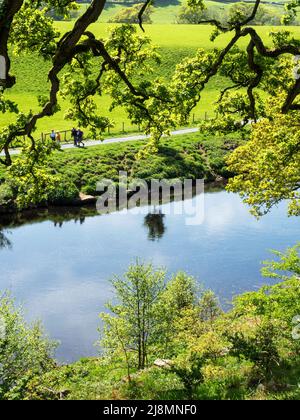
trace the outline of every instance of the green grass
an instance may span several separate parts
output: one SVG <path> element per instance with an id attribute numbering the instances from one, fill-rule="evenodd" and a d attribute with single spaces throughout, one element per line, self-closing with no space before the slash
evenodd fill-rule
<path id="1" fill-rule="evenodd" d="M 215 47 L 222 48 L 230 40 L 230 35 L 222 35 L 213 44 L 210 40 L 212 26 L 178 25 L 158 25 L 146 25 L 146 34 L 152 39 L 153 43 L 159 46 L 162 57 L 162 65 L 157 70 L 157 75 L 167 78 L 171 75 L 177 63 L 185 57 L 195 54 L 198 48 L 211 49 Z M 20 104 L 20 108 L 26 112 L 30 110 L 38 111 L 37 95 L 47 95 L 49 86 L 47 80 L 47 73 L 51 64 L 32 54 L 18 57 L 13 56 L 12 63 L 12 71 L 17 77 L 18 82 L 14 88 L 10 90 L 8 94 L 9 98 Z M 116 125 L 111 134 L 119 134 L 122 130 L 124 121 L 126 132 L 137 132 L 137 127 L 131 126 L 124 110 L 120 108 L 109 113 L 110 99 L 107 95 L 98 100 L 99 113 L 112 119 Z M 203 118 L 206 111 L 212 115 L 215 102 L 220 90 L 224 85 L 224 80 L 215 77 L 207 87 L 202 96 L 201 101 L 195 110 L 197 120 Z M 64 114 L 68 107 L 67 103 L 60 101 L 61 111 L 50 118 L 46 118 L 39 122 L 37 128 L 38 132 L 50 132 L 52 128 L 61 131 L 71 129 L 76 122 L 64 120 Z M 92 28 L 97 37 L 105 37 L 108 30 L 112 25 L 97 23 Z M 257 28 L 259 33 L 268 44 L 270 40 L 268 34 L 274 28 L 268 27 Z M 73 22 L 56 22 L 56 26 L 62 33 L 72 28 Z M 0 115 L 0 128 L 14 121 L 14 115 Z M 288 28 L 293 31 L 296 37 L 300 38 L 300 27 Z M 246 48 L 247 39 L 243 39 L 240 43 L 241 48 Z"/>
<path id="2" fill-rule="evenodd" d="M 149 182 L 153 179 L 199 179 L 205 178 L 207 182 L 214 181 L 220 176 L 227 178 L 231 175 L 226 169 L 225 156 L 241 142 L 236 139 L 227 137 L 205 137 L 199 133 L 189 135 L 175 136 L 162 139 L 160 143 L 158 153 L 138 160 L 136 155 L 146 143 L 145 141 L 133 141 L 115 144 L 107 144 L 84 149 L 70 149 L 54 152 L 49 159 L 47 166 L 51 174 L 60 174 L 62 178 L 61 188 L 57 190 L 55 197 L 49 196 L 49 202 L 55 204 L 71 204 L 78 196 L 79 191 L 88 194 L 97 195 L 96 184 L 104 178 L 113 180 L 117 184 L 119 180 L 119 171 L 127 171 L 129 179 L 142 179 Z M 0 188 L 0 205 L 5 206 L 14 198 L 7 186 L 3 184 Z M 5 169 L 0 167 L 0 183 L 6 180 Z"/>
<path id="3" fill-rule="evenodd" d="M 220 48 L 224 47 L 226 42 L 230 40 L 231 34 L 220 35 L 215 42 L 210 42 L 210 36 L 213 30 L 213 27 L 208 25 L 184 25 L 158 24 L 156 25 L 145 25 L 146 35 L 150 37 L 153 43 L 161 47 L 174 48 L 195 49 L 199 48 L 210 49 L 215 47 Z M 107 33 L 108 28 L 114 26 L 113 24 L 101 23 L 96 23 L 91 26 L 91 28 L 97 37 L 105 37 Z M 257 31 L 268 44 L 270 42 L 269 33 L 274 30 L 285 29 L 282 27 L 262 26 L 264 27 L 256 27 Z M 73 25 L 73 22 L 56 22 L 56 26 L 62 33 L 71 29 Z M 284 28 L 293 32 L 297 38 L 300 34 L 300 27 L 296 26 L 290 26 L 292 27 Z M 240 42 L 240 47 L 245 47 L 247 44 L 247 39 L 245 39 Z"/>
<path id="4" fill-rule="evenodd" d="M 151 400 L 156 401 L 165 400 L 169 401 L 186 400 L 187 396 L 182 383 L 176 375 L 160 368 L 152 367 L 140 372 L 132 372 L 132 382 L 128 385 L 126 368 L 120 363 L 116 363 L 112 366 L 99 357 L 81 360 L 71 365 L 59 367 L 39 377 L 34 378 L 29 384 L 25 393 L 26 399 L 43 400 L 52 400 L 62 398 L 66 400 Z M 299 372 L 299 365 L 290 378 L 291 383 L 295 384 L 290 390 L 264 391 L 259 391 L 238 383 L 227 387 L 221 382 L 208 381 L 205 385 L 199 386 L 194 400 L 299 400 L 300 392 L 297 383 Z M 285 379 L 290 372 L 287 368 L 282 374 Z"/>
<path id="5" fill-rule="evenodd" d="M 158 154 L 141 160 L 136 160 L 136 156 L 139 150 L 145 145 L 144 141 L 122 143 L 97 146 L 86 149 L 66 150 L 62 153 L 57 151 L 51 158 L 48 166 L 73 182 L 80 191 L 90 194 L 96 194 L 95 190 L 97 182 L 103 178 L 109 178 L 117 183 L 119 171 L 127 171 L 130 177 L 139 178 L 148 181 L 152 179 L 165 179 L 184 178 L 195 179 L 205 177 L 208 181 L 213 181 L 217 175 L 228 176 L 223 159 L 228 152 L 228 147 L 224 147 L 224 144 L 236 145 L 234 140 L 219 138 L 204 139 L 199 133 L 194 135 L 177 136 L 163 139 L 160 144 Z"/>

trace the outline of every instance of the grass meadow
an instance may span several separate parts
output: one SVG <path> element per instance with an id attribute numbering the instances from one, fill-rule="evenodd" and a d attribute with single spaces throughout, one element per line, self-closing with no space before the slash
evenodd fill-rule
<path id="1" fill-rule="evenodd" d="M 210 40 L 210 35 L 213 29 L 210 25 L 186 25 L 156 24 L 145 26 L 147 36 L 151 38 L 152 42 L 159 47 L 162 58 L 162 65 L 158 68 L 156 74 L 162 77 L 169 78 L 178 62 L 186 56 L 192 56 L 200 48 L 206 49 L 223 48 L 230 38 L 230 34 L 220 36 L 213 44 Z M 8 92 L 9 98 L 16 101 L 23 111 L 38 110 L 37 96 L 47 94 L 49 86 L 47 80 L 47 74 L 51 64 L 41 59 L 34 54 L 12 56 L 12 73 L 16 75 L 18 82 L 15 87 Z M 116 125 L 110 134 L 118 134 L 122 132 L 124 122 L 126 132 L 137 132 L 137 127 L 132 127 L 128 120 L 125 111 L 121 108 L 109 113 L 110 101 L 109 97 L 105 96 L 98 100 L 99 113 L 112 119 Z M 219 92 L 227 81 L 216 77 L 211 81 L 203 95 L 200 103 L 195 110 L 196 120 L 204 117 L 205 112 L 212 115 L 215 102 Z M 64 119 L 65 111 L 69 105 L 60 99 L 61 110 L 51 118 L 45 118 L 39 123 L 37 128 L 38 132 L 49 132 L 52 128 L 61 131 L 70 129 L 75 123 Z M 105 23 L 98 23 L 93 25 L 92 29 L 99 38 L 104 38 L 112 25 Z M 259 27 L 258 31 L 265 41 L 269 42 L 269 33 L 273 30 L 278 30 L 278 28 L 266 27 Z M 57 28 L 63 33 L 71 29 L 73 22 L 56 22 Z M 0 126 L 4 126 L 13 121 L 15 116 L 6 114 L 0 116 Z M 294 32 L 296 37 L 300 38 L 300 27 L 291 27 L 288 29 Z M 240 41 L 240 48 L 246 47 L 247 39 Z"/>

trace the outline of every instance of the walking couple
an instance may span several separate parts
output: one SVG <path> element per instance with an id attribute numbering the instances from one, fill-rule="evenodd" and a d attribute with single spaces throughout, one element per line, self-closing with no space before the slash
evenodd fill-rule
<path id="1" fill-rule="evenodd" d="M 84 135 L 83 131 L 79 129 L 73 128 L 72 131 L 72 137 L 74 141 L 74 146 L 78 146 L 82 145 L 83 148 L 84 146 L 83 139 L 83 135 Z"/>

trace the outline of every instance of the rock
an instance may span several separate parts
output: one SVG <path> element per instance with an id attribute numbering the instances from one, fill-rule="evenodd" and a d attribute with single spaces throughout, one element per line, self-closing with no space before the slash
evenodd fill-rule
<path id="1" fill-rule="evenodd" d="M 221 356 L 223 357 L 228 355 L 230 353 L 230 349 L 229 348 L 225 348 L 221 350 L 220 355 Z"/>
<path id="2" fill-rule="evenodd" d="M 81 192 L 80 192 L 79 196 L 80 200 L 80 203 L 83 204 L 92 204 L 96 203 L 97 199 L 96 197 L 90 195 L 86 195 Z"/>
<path id="3" fill-rule="evenodd" d="M 217 175 L 215 181 L 215 182 L 220 183 L 225 183 L 226 181 L 227 180 L 223 177 L 219 175 Z"/>
<path id="4" fill-rule="evenodd" d="M 261 384 L 259 384 L 257 388 L 258 393 L 259 392 L 263 392 L 263 394 L 266 390 L 266 389 L 265 385 Z"/>
<path id="5" fill-rule="evenodd" d="M 171 360 L 161 359 L 157 359 L 156 361 L 155 359 L 154 366 L 162 368 L 170 368 L 172 363 Z"/>

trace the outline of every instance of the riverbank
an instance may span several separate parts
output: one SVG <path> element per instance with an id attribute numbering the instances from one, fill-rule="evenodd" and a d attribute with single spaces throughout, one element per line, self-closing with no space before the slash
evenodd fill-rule
<path id="1" fill-rule="evenodd" d="M 208 183 L 216 182 L 222 184 L 232 175 L 226 170 L 225 157 L 241 143 L 237 138 L 221 137 L 206 137 L 198 133 L 161 139 L 158 154 L 137 159 L 137 154 L 145 144 L 144 140 L 109 144 L 83 149 L 69 149 L 62 152 L 56 152 L 50 157 L 47 165 L 49 173 L 61 175 L 62 180 L 60 188 L 48 194 L 48 200 L 32 208 L 55 206 L 82 206 L 94 204 L 97 195 L 96 184 L 103 179 L 109 179 L 117 184 L 119 180 L 119 172 L 124 171 L 128 173 L 128 180 L 141 179 L 149 183 L 153 179 L 204 179 Z M 0 214 L 14 213 L 18 211 L 15 202 L 14 192 L 6 182 L 5 170 L 1 169 L 0 174 Z"/>
<path id="2" fill-rule="evenodd" d="M 190 290 L 187 285 L 193 285 L 193 279 L 180 272 L 169 281 L 170 287 L 165 289 L 166 295 L 176 307 L 180 304 L 175 312 L 169 307 L 170 314 L 168 320 L 173 327 L 169 329 L 167 346 L 161 347 L 157 341 L 155 346 L 150 346 L 146 367 L 139 369 L 135 366 L 133 350 L 130 359 L 124 357 L 122 347 L 107 351 L 107 355 L 97 358 L 87 358 L 65 366 L 50 366 L 38 375 L 33 371 L 29 371 L 8 393 L 2 395 L 3 399 L 42 400 L 214 400 L 299 400 L 300 396 L 298 382 L 300 369 L 299 350 L 299 342 L 291 334 L 292 328 L 290 321 L 299 308 L 299 279 L 293 274 L 283 282 L 273 286 L 265 287 L 255 292 L 245 293 L 236 297 L 231 310 L 225 314 L 220 310 L 217 299 L 210 291 L 202 292 L 199 302 L 182 303 L 181 296 L 189 296 Z M 180 292 L 173 285 L 184 287 Z M 159 305 L 169 305 L 162 300 Z M 114 344 L 119 341 L 116 337 Z"/>

